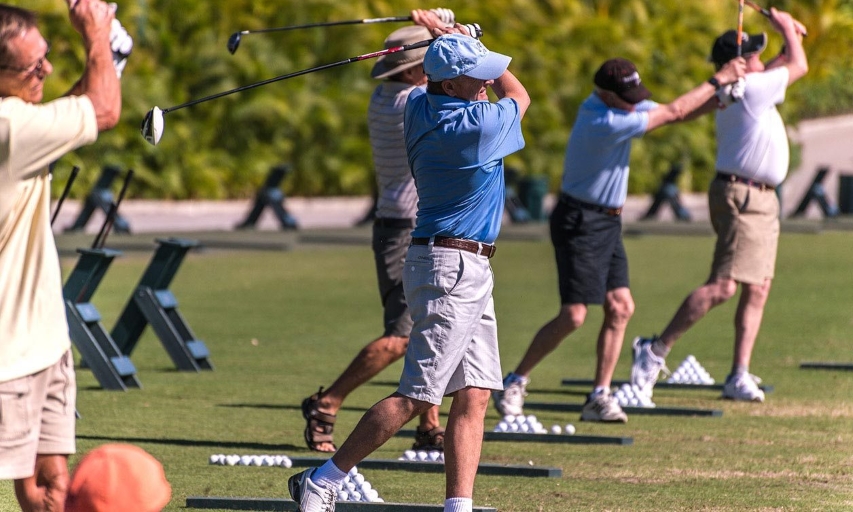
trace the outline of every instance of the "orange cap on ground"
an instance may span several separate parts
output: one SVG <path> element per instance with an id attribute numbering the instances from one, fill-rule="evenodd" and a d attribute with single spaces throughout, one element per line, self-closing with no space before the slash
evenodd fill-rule
<path id="1" fill-rule="evenodd" d="M 146 512 L 159 512 L 167 505 L 171 497 L 171 487 L 166 479 L 162 464 L 141 448 L 127 444 L 105 444 L 87 453 L 80 461 L 72 475 L 66 500 L 65 512 L 112 512 L 123 511 Z"/>

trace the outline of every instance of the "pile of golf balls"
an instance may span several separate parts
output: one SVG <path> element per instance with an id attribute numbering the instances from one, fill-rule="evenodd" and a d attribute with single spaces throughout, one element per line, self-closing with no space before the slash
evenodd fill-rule
<path id="1" fill-rule="evenodd" d="M 398 460 L 405 461 L 435 462 L 444 463 L 444 454 L 442 451 L 434 450 L 424 451 L 426 450 L 406 450 Z"/>
<path id="2" fill-rule="evenodd" d="M 288 468 L 292 468 L 292 461 L 289 457 L 281 455 L 237 455 L 235 454 L 229 455 L 220 454 L 210 455 L 209 464 L 235 466 L 235 465 L 246 466 L 278 466 Z"/>
<path id="3" fill-rule="evenodd" d="M 535 434 L 547 434 L 548 430 L 538 420 L 535 415 L 520 415 L 516 416 L 512 415 L 507 415 L 494 427 L 494 432 L 530 433 Z"/>
<path id="4" fill-rule="evenodd" d="M 715 381 L 706 370 L 696 359 L 693 355 L 688 355 L 667 380 L 667 383 L 707 385 L 715 384 Z"/>
<path id="5" fill-rule="evenodd" d="M 621 407 L 631 407 L 652 408 L 656 407 L 649 396 L 638 386 L 626 383 L 613 391 L 613 396 L 617 401 Z"/>
<path id="6" fill-rule="evenodd" d="M 353 467 L 345 478 L 343 482 L 339 487 L 337 494 L 337 501 L 342 502 L 385 502 L 380 496 L 378 492 L 362 474 L 358 473 L 357 467 Z"/>

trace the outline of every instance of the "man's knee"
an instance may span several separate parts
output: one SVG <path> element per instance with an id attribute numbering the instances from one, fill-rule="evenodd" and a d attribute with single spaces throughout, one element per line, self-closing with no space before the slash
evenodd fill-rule
<path id="1" fill-rule="evenodd" d="M 732 279 L 719 279 L 713 282 L 714 287 L 713 301 L 715 305 L 720 304 L 729 300 L 737 293 L 738 283 Z"/>
<path id="2" fill-rule="evenodd" d="M 581 327 L 585 321 L 587 311 L 587 307 L 582 304 L 568 304 L 562 306 L 556 320 L 557 327 L 565 336 Z"/>
<path id="3" fill-rule="evenodd" d="M 382 355 L 395 361 L 401 358 L 405 355 L 409 341 L 408 337 L 389 335 L 382 338 L 364 348 L 364 355 L 368 357 L 373 356 L 378 356 Z"/>
<path id="4" fill-rule="evenodd" d="M 634 314 L 635 304 L 628 288 L 621 288 L 612 291 L 607 294 L 604 306 L 605 314 L 605 318 L 608 323 L 617 324 L 626 324 Z"/>
<path id="5" fill-rule="evenodd" d="M 67 457 L 63 455 L 39 455 L 36 461 L 35 472 L 32 477 L 15 481 L 14 485 L 17 498 L 21 507 L 24 512 L 49 511 L 57 511 L 61 512 L 64 508 L 65 498 L 68 492 L 69 476 L 67 465 Z"/>

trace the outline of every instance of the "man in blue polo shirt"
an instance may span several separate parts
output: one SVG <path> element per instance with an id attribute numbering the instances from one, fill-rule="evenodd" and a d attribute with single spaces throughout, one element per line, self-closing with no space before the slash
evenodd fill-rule
<path id="1" fill-rule="evenodd" d="M 494 254 L 504 206 L 503 158 L 524 146 L 520 122 L 531 101 L 524 87 L 507 68 L 511 58 L 488 50 L 463 28 L 431 30 L 438 37 L 429 47 L 423 61 L 428 80 L 426 92 L 417 90 L 410 94 L 405 111 L 404 126 L 409 163 L 413 173 L 419 197 L 416 225 L 403 272 L 404 291 L 414 323 L 398 391 L 371 407 L 336 454 L 320 468 L 312 468 L 290 478 L 289 491 L 302 512 L 333 511 L 337 486 L 354 466 L 393 436 L 402 426 L 449 395 L 453 397 L 445 436 L 446 512 L 470 512 L 473 507 L 473 489 L 482 443 L 485 414 L 491 391 L 502 388 L 496 325 L 492 295 L 493 278 L 489 260 Z M 499 100 L 490 103 L 486 88 L 491 87 Z"/>
<path id="2" fill-rule="evenodd" d="M 592 393 L 588 397 L 581 414 L 581 421 L 626 422 L 627 417 L 610 391 L 611 381 L 620 353 L 627 324 L 634 311 L 634 304 L 629 287 L 627 258 L 622 241 L 621 209 L 626 199 L 631 141 L 660 126 L 692 118 L 713 108 L 715 91 L 723 85 L 731 84 L 744 74 L 745 62 L 741 57 L 731 61 L 710 79 L 668 104 L 659 104 L 649 100 L 651 93 L 646 89 L 634 64 L 624 58 L 605 61 L 594 76 L 594 91 L 581 106 L 567 146 L 560 198 L 550 217 L 551 238 L 555 249 L 561 304 L 558 314 L 538 331 L 517 368 L 504 379 L 505 390 L 494 394 L 496 408 L 503 414 L 522 414 L 526 386 L 530 372 L 571 333 L 584 324 L 589 304 L 603 304 L 604 317 L 597 341 L 597 361 Z"/>

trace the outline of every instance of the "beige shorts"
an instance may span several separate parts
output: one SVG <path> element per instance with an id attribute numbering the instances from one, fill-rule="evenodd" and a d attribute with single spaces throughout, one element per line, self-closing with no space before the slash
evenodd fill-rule
<path id="1" fill-rule="evenodd" d="M 460 250 L 426 245 L 412 245 L 408 251 L 403 277 L 405 292 L 414 324 L 406 354 L 398 392 L 414 399 L 440 405 L 444 396 L 469 387 L 494 390 L 503 390 L 494 303 L 492 295 L 494 280 L 488 258 Z"/>
<path id="2" fill-rule="evenodd" d="M 714 180 L 711 184 L 709 194 L 710 216 L 717 238 L 711 273 L 711 279 L 732 279 L 738 282 L 759 285 L 774 277 L 779 234 L 779 202 L 775 191 L 768 189 L 764 190 L 744 184 Z"/>
<path id="3" fill-rule="evenodd" d="M 36 454 L 57 454 L 66 455 L 75 453 L 76 382 L 71 350 L 52 366 L 35 374 L 0 383 L 0 480 L 28 478 L 34 474 Z"/>

